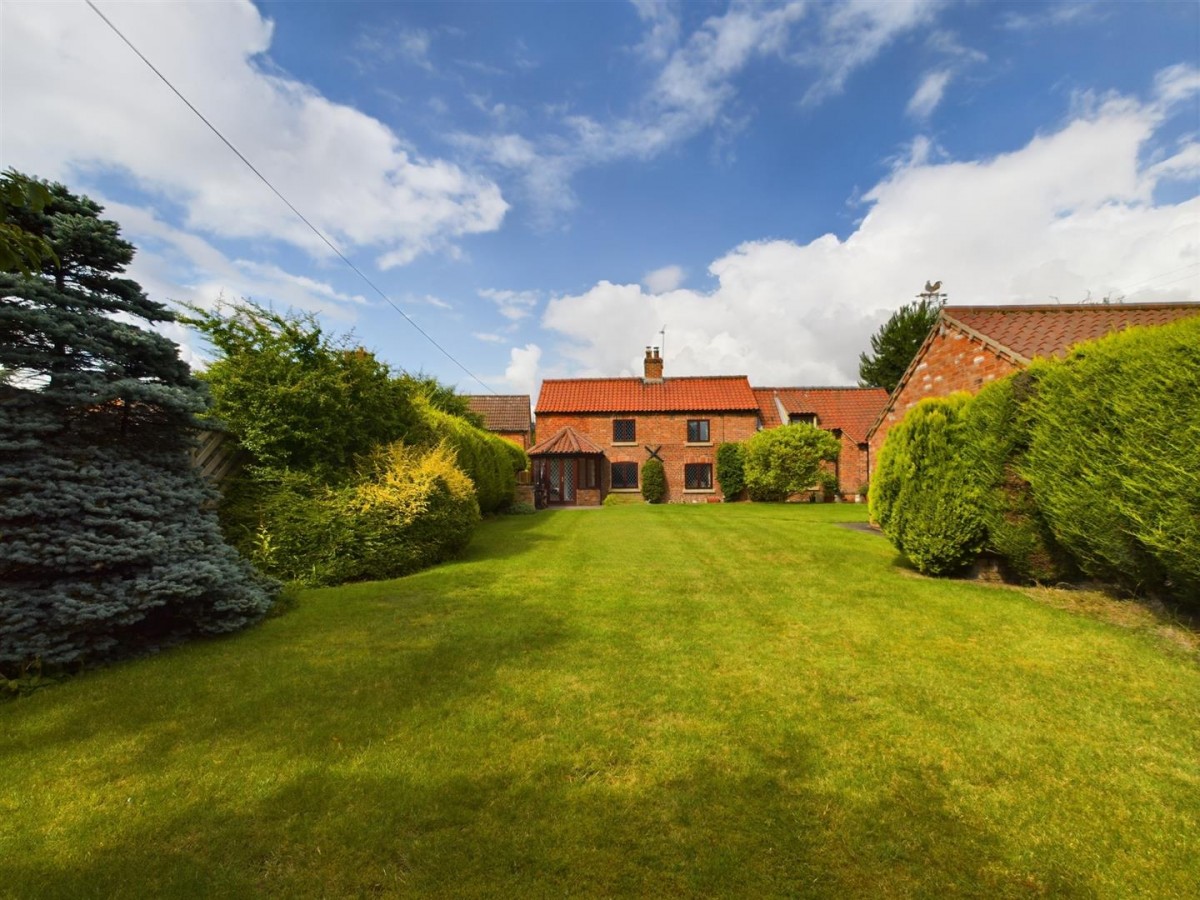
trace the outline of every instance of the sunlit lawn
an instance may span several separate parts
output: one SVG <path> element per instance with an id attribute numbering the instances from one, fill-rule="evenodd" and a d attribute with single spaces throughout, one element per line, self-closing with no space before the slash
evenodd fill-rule
<path id="1" fill-rule="evenodd" d="M 901 567 L 886 540 L 835 525 L 864 515 L 862 506 L 723 506 L 694 508 L 632 506 L 509 518 L 484 524 L 465 559 L 403 580 L 309 592 L 293 611 L 243 634 L 92 673 L 0 706 L 0 894 L 26 897 L 361 896 L 739 895 L 744 896 L 1196 896 L 1200 879 L 1200 668 L 1194 655 L 1145 629 L 1125 628 L 1047 605 L 1018 590 L 921 578 Z"/>

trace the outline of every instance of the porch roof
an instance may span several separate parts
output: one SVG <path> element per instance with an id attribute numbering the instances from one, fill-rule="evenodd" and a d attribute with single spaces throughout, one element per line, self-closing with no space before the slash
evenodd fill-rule
<path id="1" fill-rule="evenodd" d="M 603 455 L 603 449 L 585 436 L 581 435 L 570 426 L 564 426 L 549 437 L 539 442 L 527 451 L 529 456 L 565 456 L 588 455 Z"/>

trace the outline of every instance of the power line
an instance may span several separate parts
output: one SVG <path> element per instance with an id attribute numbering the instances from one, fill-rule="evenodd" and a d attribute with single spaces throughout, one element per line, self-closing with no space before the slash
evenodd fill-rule
<path id="1" fill-rule="evenodd" d="M 397 312 L 432 345 L 475 381 L 492 394 L 496 394 L 495 390 L 481 380 L 423 329 L 331 242 L 329 238 L 318 228 L 251 163 L 249 159 L 218 130 L 125 35 L 118 27 L 101 12 L 92 0 L 84 0 L 99 17 L 186 106 L 318 237 L 327 246 L 378 295 Z"/>

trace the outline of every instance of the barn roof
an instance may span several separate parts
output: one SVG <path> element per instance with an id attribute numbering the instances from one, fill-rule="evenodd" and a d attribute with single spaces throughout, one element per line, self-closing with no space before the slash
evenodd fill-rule
<path id="1" fill-rule="evenodd" d="M 531 428 L 530 395 L 467 395 L 465 398 L 471 410 L 481 416 L 484 421 L 484 429 L 495 432 L 529 432 Z"/>
<path id="2" fill-rule="evenodd" d="M 760 416 L 765 429 L 784 424 L 780 411 L 789 415 L 815 414 L 820 427 L 828 430 L 839 429 L 857 443 L 864 442 L 871 426 L 888 402 L 888 392 L 882 388 L 834 387 L 770 387 L 752 389 L 759 404 Z"/>

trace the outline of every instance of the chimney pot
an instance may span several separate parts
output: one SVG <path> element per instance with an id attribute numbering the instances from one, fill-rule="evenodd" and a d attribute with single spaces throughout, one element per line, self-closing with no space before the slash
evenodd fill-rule
<path id="1" fill-rule="evenodd" d="M 655 383 L 663 381 L 663 362 L 660 356 L 658 347 L 647 347 L 646 357 L 644 363 L 644 381 L 647 383 Z"/>

